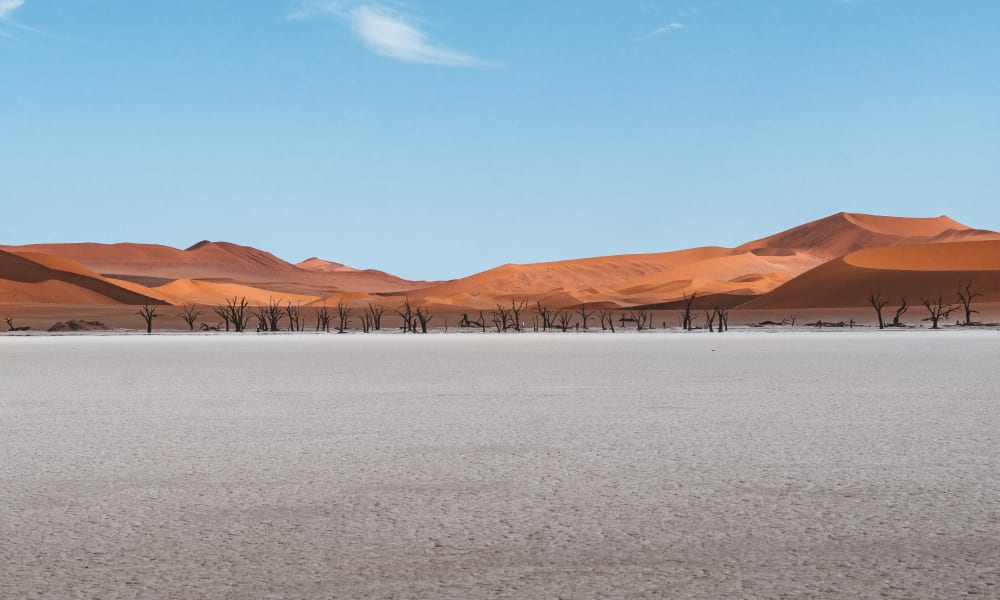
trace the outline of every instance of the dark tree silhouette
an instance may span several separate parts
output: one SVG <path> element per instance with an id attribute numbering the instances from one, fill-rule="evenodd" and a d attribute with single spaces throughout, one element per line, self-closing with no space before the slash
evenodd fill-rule
<path id="1" fill-rule="evenodd" d="M 519 332 L 523 330 L 523 324 L 521 320 L 521 312 L 527 308 L 527 300 L 516 301 L 516 298 L 512 298 L 511 308 L 508 314 L 512 328 Z"/>
<path id="2" fill-rule="evenodd" d="M 433 318 L 427 310 L 421 307 L 423 306 L 417 305 L 415 309 L 415 316 L 419 323 L 421 328 L 421 332 L 425 334 L 428 333 L 427 327 L 429 323 Z"/>
<path id="3" fill-rule="evenodd" d="M 156 315 L 156 307 L 147 303 L 142 306 L 137 314 L 139 314 L 145 321 L 147 329 L 147 333 L 151 333 L 153 321 Z"/>
<path id="4" fill-rule="evenodd" d="M 894 315 L 893 320 L 892 327 L 902 327 L 901 318 L 903 314 L 907 312 L 909 306 L 906 298 L 902 296 L 901 301 L 901 305 L 897 309 Z"/>
<path id="5" fill-rule="evenodd" d="M 552 313 L 544 306 L 540 302 L 536 302 L 537 311 L 542 320 L 542 328 L 543 332 L 550 328 L 554 327 L 555 320 Z"/>
<path id="6" fill-rule="evenodd" d="M 268 323 L 266 315 L 266 310 L 259 303 L 256 310 L 251 310 L 251 314 L 257 321 L 257 332 L 264 332 L 268 331 Z"/>
<path id="7" fill-rule="evenodd" d="M 223 319 L 225 326 L 225 331 L 230 331 L 230 315 L 228 307 L 221 306 L 217 306 L 212 308 L 213 312 L 221 318 Z"/>
<path id="8" fill-rule="evenodd" d="M 330 325 L 332 318 L 328 308 L 324 303 L 322 306 L 315 309 L 316 313 L 316 331 L 321 331 L 330 332 Z"/>
<path id="9" fill-rule="evenodd" d="M 234 297 L 230 299 L 226 298 L 226 310 L 236 332 L 244 332 L 252 314 L 249 308 L 249 303 L 246 297 Z"/>
<path id="10" fill-rule="evenodd" d="M 289 322 L 289 327 L 290 331 L 302 331 L 301 314 L 301 303 L 293 304 L 289 301 L 285 308 L 285 314 Z"/>
<path id="11" fill-rule="evenodd" d="M 614 321 L 611 310 L 603 310 L 599 311 L 599 318 L 600 316 L 602 330 L 610 329 L 613 334 L 615 331 L 614 325 Z"/>
<path id="12" fill-rule="evenodd" d="M 506 331 L 508 324 L 508 316 L 506 310 L 506 308 L 498 304 L 498 310 L 491 312 L 491 320 L 498 333 Z"/>
<path id="13" fill-rule="evenodd" d="M 947 318 L 957 307 L 953 305 L 948 305 L 944 304 L 942 295 L 934 299 L 930 299 L 920 298 L 921 302 L 928 311 L 929 315 L 923 320 L 932 322 L 932 329 L 939 329 L 939 321 L 944 318 Z"/>
<path id="14" fill-rule="evenodd" d="M 572 313 L 567 312 L 563 311 L 558 311 L 555 315 L 555 319 L 558 327 L 562 332 L 566 332 L 569 328 L 572 320 Z"/>
<path id="15" fill-rule="evenodd" d="M 721 333 L 728 330 L 729 309 L 719 306 L 715 306 L 714 312 L 717 322 L 717 331 Z"/>
<path id="16" fill-rule="evenodd" d="M 710 332 L 714 332 L 714 322 L 716 317 L 718 313 L 717 309 L 712 311 L 706 309 L 704 310 L 705 316 L 705 321 L 708 328 Z"/>
<path id="17" fill-rule="evenodd" d="M 188 304 L 186 303 L 182 305 L 181 312 L 177 313 L 177 316 L 183 320 L 188 325 L 190 330 L 194 332 L 195 326 L 196 319 L 203 313 L 201 311 L 197 310 L 194 304 Z"/>
<path id="18" fill-rule="evenodd" d="M 7 317 L 6 316 L 5 320 L 8 326 L 8 331 L 14 332 L 21 331 L 27 331 L 31 329 L 31 326 L 15 326 L 14 321 L 13 323 L 13 318 Z"/>
<path id="19" fill-rule="evenodd" d="M 974 293 L 972 290 L 973 281 L 970 281 L 964 285 L 960 284 L 957 294 L 965 314 L 965 321 L 963 324 L 967 326 L 973 325 L 972 314 L 978 314 L 979 311 L 971 310 L 971 304 L 976 297 L 982 296 L 982 293 Z"/>
<path id="20" fill-rule="evenodd" d="M 280 304 L 280 300 L 275 300 L 271 297 L 266 308 L 266 314 L 268 321 L 268 327 L 270 331 L 280 331 L 280 321 L 284 315 L 284 311 Z"/>
<path id="21" fill-rule="evenodd" d="M 338 333 L 344 333 L 349 326 L 352 310 L 340 299 L 335 308 L 338 319 Z"/>
<path id="22" fill-rule="evenodd" d="M 408 297 L 405 297 L 404 301 L 404 305 L 401 310 L 397 310 L 396 312 L 403 320 L 403 333 L 410 331 L 416 333 L 415 324 L 415 317 Z"/>
<path id="23" fill-rule="evenodd" d="M 880 330 L 885 328 L 885 324 L 882 313 L 882 309 L 890 303 L 886 300 L 882 300 L 881 295 L 879 290 L 873 290 L 867 298 L 868 303 L 875 309 Z"/>
<path id="24" fill-rule="evenodd" d="M 684 307 L 681 313 L 681 325 L 684 330 L 691 330 L 694 326 L 694 319 L 692 314 L 693 304 L 697 296 L 697 292 L 694 292 L 689 298 L 686 293 L 683 295 L 684 301 Z"/>
<path id="25" fill-rule="evenodd" d="M 377 331 L 381 329 L 381 321 L 386 309 L 370 302 L 369 302 L 365 310 L 366 314 L 369 318 L 371 328 Z"/>
<path id="26" fill-rule="evenodd" d="M 584 330 L 588 329 L 588 321 L 592 314 L 586 310 L 586 303 L 581 303 L 579 309 L 580 311 L 581 325 Z"/>

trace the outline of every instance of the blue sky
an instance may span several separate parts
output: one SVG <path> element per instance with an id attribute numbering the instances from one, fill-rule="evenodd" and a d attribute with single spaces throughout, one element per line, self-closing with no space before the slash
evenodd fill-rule
<path id="1" fill-rule="evenodd" d="M 466 0 L 410 1 L 254 1 L 0 0 L 0 244 L 60 241 L 149 242 L 184 247 L 205 238 L 254 245 L 293 262 L 314 256 L 417 278 L 454 278 L 502 264 L 740 243 L 842 210 L 911 216 L 948 215 L 972 226 L 1000 230 L 1000 3 L 993 0 L 803 0 L 470 2 Z"/>

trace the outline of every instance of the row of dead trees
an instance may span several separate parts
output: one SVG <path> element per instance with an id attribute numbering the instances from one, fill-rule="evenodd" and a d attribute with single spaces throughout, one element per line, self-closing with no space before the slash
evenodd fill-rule
<path id="1" fill-rule="evenodd" d="M 224 305 L 215 306 L 210 309 L 222 321 L 214 327 L 202 322 L 200 330 L 245 332 L 254 321 L 257 332 L 304 331 L 307 325 L 301 304 L 271 299 L 267 304 L 252 306 L 246 297 L 226 298 Z M 534 331 L 550 331 L 588 330 L 596 315 L 602 330 L 614 332 L 618 329 L 632 328 L 641 331 L 654 328 L 653 313 L 645 308 L 619 311 L 618 317 L 609 309 L 590 310 L 585 302 L 573 310 L 553 310 L 537 301 L 530 323 Z M 498 303 L 488 318 L 482 310 L 474 320 L 467 312 L 458 323 L 461 328 L 478 328 L 485 332 L 489 330 L 522 332 L 527 326 L 525 315 L 528 309 L 528 300 L 513 298 L 509 306 Z M 354 310 L 341 300 L 332 309 L 324 305 L 314 309 L 314 327 L 316 331 L 336 331 L 342 334 L 351 327 Z M 413 305 L 407 297 L 402 307 L 394 312 L 402 319 L 402 333 L 427 333 L 433 317 L 421 304 Z M 386 308 L 369 303 L 360 312 L 360 326 L 365 333 L 381 330 Z M 704 322 L 701 327 L 713 332 L 728 331 L 728 308 L 716 306 L 704 310 Z M 679 316 L 680 326 L 687 331 L 698 328 L 694 305 L 696 294 L 684 297 L 684 304 Z M 199 318 L 205 313 L 193 304 L 184 304 L 176 315 L 194 332 Z M 145 322 L 148 334 L 152 332 L 154 319 L 158 316 L 156 305 L 146 304 L 138 312 Z"/>
<path id="2" fill-rule="evenodd" d="M 468 313 L 464 313 L 458 324 L 462 328 L 478 328 L 485 332 L 491 328 L 500 333 L 510 331 L 521 332 L 528 326 L 522 316 L 529 306 L 527 300 L 514 298 L 509 306 L 498 303 L 488 319 L 484 311 L 479 311 L 478 318 L 470 318 Z M 536 332 L 580 330 L 588 330 L 596 313 L 583 302 L 574 310 L 554 310 L 536 301 L 531 328 Z M 634 328 L 639 331 L 654 329 L 653 313 L 646 309 L 631 309 L 620 311 L 616 319 L 613 310 L 599 309 L 596 314 L 601 330 L 614 332 L 620 329 Z M 703 327 L 713 332 L 728 331 L 729 309 L 717 305 L 710 309 L 704 309 L 705 319 Z M 680 315 L 680 326 L 686 330 L 697 329 L 695 310 L 693 306 L 696 294 L 689 297 L 685 295 L 684 307 Z"/>
<path id="3" fill-rule="evenodd" d="M 948 318 L 953 312 L 960 309 L 964 310 L 964 322 L 959 322 L 960 325 L 969 326 L 979 324 L 972 320 L 972 316 L 980 312 L 971 308 L 973 301 L 982 294 L 973 291 L 973 282 L 960 283 L 956 295 L 956 302 L 946 302 L 944 295 L 940 294 L 936 297 L 919 298 L 920 302 L 928 312 L 928 316 L 921 320 L 931 322 L 931 329 L 939 329 L 941 321 Z M 907 312 L 909 305 L 906 297 L 902 297 L 893 317 L 891 323 L 887 323 L 883 315 L 883 309 L 890 304 L 888 300 L 883 299 L 880 290 L 874 290 L 867 296 L 867 301 L 875 310 L 880 330 L 889 327 L 903 327 L 901 320 L 902 315 Z"/>
<path id="4" fill-rule="evenodd" d="M 300 332 L 306 330 L 307 324 L 301 304 L 271 299 L 267 304 L 252 307 L 246 297 L 235 297 L 225 299 L 225 304 L 212 307 L 211 311 L 223 321 L 214 326 L 202 323 L 199 329 L 206 331 L 229 331 L 242 332 L 248 330 L 253 321 L 257 332 L 293 331 Z M 342 334 L 350 328 L 354 310 L 341 300 L 331 309 L 325 305 L 314 308 L 314 330 L 329 332 L 333 329 Z M 428 310 L 419 305 L 413 307 L 407 297 L 403 308 L 396 312 L 404 319 L 403 331 L 427 333 L 429 324 L 432 318 Z M 383 318 L 388 309 L 369 302 L 362 310 L 360 317 L 361 328 L 365 333 L 381 330 Z M 205 313 L 193 304 L 184 304 L 176 315 L 194 332 L 199 318 Z M 152 332 L 154 319 L 158 316 L 156 305 L 144 304 L 137 313 L 144 319 L 148 333 Z"/>

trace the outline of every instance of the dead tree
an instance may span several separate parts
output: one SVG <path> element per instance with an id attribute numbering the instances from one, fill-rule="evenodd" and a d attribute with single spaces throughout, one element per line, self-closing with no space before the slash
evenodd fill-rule
<path id="1" fill-rule="evenodd" d="M 481 329 L 482 333 L 486 333 L 487 326 L 484 314 L 482 310 L 479 311 L 479 317 L 478 321 L 472 323 L 478 325 Z"/>
<path id="2" fill-rule="evenodd" d="M 235 296 L 231 299 L 226 299 L 227 304 L 226 309 L 230 320 L 236 332 L 244 332 L 251 316 L 251 312 L 249 309 L 249 303 L 245 296 L 238 298 Z"/>
<path id="3" fill-rule="evenodd" d="M 420 305 L 417 305 L 415 309 L 415 315 L 419 323 L 421 328 L 421 332 L 425 334 L 428 333 L 427 327 L 429 323 L 433 318 L 427 310 L 422 308 Z"/>
<path id="4" fill-rule="evenodd" d="M 683 295 L 684 307 L 681 314 L 681 325 L 684 330 L 691 330 L 694 326 L 694 320 L 692 314 L 693 306 L 697 293 L 696 291 L 689 297 L 685 294 Z"/>
<path id="5" fill-rule="evenodd" d="M 223 319 L 225 326 L 225 331 L 230 331 L 230 315 L 228 307 L 221 306 L 217 306 L 212 308 L 213 312 L 221 318 Z"/>
<path id="6" fill-rule="evenodd" d="M 714 322 L 716 317 L 718 313 L 717 307 L 715 310 L 711 311 L 707 309 L 704 310 L 705 316 L 705 321 L 710 332 L 714 332 Z"/>
<path id="7" fill-rule="evenodd" d="M 29 326 L 15 326 L 12 318 L 8 317 L 5 320 L 8 326 L 10 332 L 27 331 L 32 328 Z"/>
<path id="8" fill-rule="evenodd" d="M 930 299 L 920 298 L 921 302 L 928 311 L 929 316 L 922 320 L 932 322 L 932 329 L 939 329 L 939 320 L 946 318 L 958 307 L 950 304 L 944 304 L 942 295 L 935 299 Z"/>
<path id="9" fill-rule="evenodd" d="M 599 315 L 601 323 L 602 330 L 610 329 L 613 334 L 615 331 L 614 324 L 614 320 L 612 316 L 612 312 L 609 310 L 600 310 Z"/>
<path id="10" fill-rule="evenodd" d="M 316 331 L 321 331 L 330 332 L 330 325 L 332 318 L 328 308 L 325 303 L 320 307 L 316 308 Z"/>
<path id="11" fill-rule="evenodd" d="M 257 332 L 268 332 L 268 323 L 265 308 L 258 304 L 257 309 L 251 311 L 252 315 L 257 321 Z"/>
<path id="12" fill-rule="evenodd" d="M 267 302 L 267 306 L 265 310 L 265 315 L 267 318 L 267 328 L 271 331 L 281 331 L 281 317 L 283 317 L 285 312 L 281 307 L 281 301 L 270 297 Z"/>
<path id="13" fill-rule="evenodd" d="M 729 309 L 719 306 L 715 306 L 714 312 L 717 323 L 717 331 L 721 333 L 728 330 L 728 325 Z"/>
<path id="14" fill-rule="evenodd" d="M 340 299 L 335 307 L 338 320 L 338 333 L 344 333 L 349 326 L 350 319 L 352 312 L 350 308 Z"/>
<path id="15" fill-rule="evenodd" d="M 285 309 L 285 313 L 289 323 L 289 327 L 290 331 L 302 331 L 301 314 L 301 303 L 293 304 L 289 301 Z"/>
<path id="16" fill-rule="evenodd" d="M 903 326 L 900 320 L 902 315 L 907 311 L 909 306 L 907 301 L 904 296 L 901 300 L 901 305 L 897 309 L 894 315 L 893 320 L 892 327 L 901 327 Z"/>
<path id="17" fill-rule="evenodd" d="M 152 328 L 153 320 L 156 315 L 156 307 L 147 303 L 142 306 L 138 313 L 144 320 L 146 324 L 148 334 L 152 333 Z"/>
<path id="18" fill-rule="evenodd" d="M 555 320 L 551 312 L 544 306 L 539 303 L 541 302 L 536 302 L 537 311 L 542 320 L 542 332 L 547 331 L 548 328 L 554 327 Z"/>
<path id="19" fill-rule="evenodd" d="M 586 303 L 580 303 L 580 309 L 581 325 L 584 330 L 588 329 L 588 321 L 592 314 L 586 310 Z"/>
<path id="20" fill-rule="evenodd" d="M 963 324 L 967 326 L 973 325 L 972 318 L 972 314 L 978 314 L 979 311 L 973 310 L 971 308 L 972 301 L 977 297 L 982 296 L 982 294 L 972 292 L 972 281 L 970 281 L 963 286 L 960 284 L 957 294 L 965 314 L 965 321 Z"/>
<path id="21" fill-rule="evenodd" d="M 555 319 L 559 328 L 562 332 L 566 332 L 569 328 L 572 320 L 572 313 L 567 312 L 563 311 L 558 311 L 555 315 Z"/>
<path id="22" fill-rule="evenodd" d="M 203 313 L 201 311 L 197 310 L 194 304 L 188 304 L 186 303 L 182 305 L 181 312 L 176 315 L 183 320 L 188 325 L 190 330 L 194 332 L 195 326 L 196 319 Z"/>
<path id="23" fill-rule="evenodd" d="M 512 327 L 519 332 L 523 330 L 523 324 L 521 320 L 521 313 L 527 306 L 527 300 L 517 301 L 516 298 L 512 298 L 511 308 L 509 314 L 511 321 Z"/>
<path id="24" fill-rule="evenodd" d="M 397 310 L 396 312 L 403 320 L 403 333 L 412 331 L 416 333 L 414 326 L 414 317 L 411 305 L 407 296 L 404 301 L 404 305 L 401 310 Z"/>
<path id="25" fill-rule="evenodd" d="M 507 320 L 506 309 L 498 305 L 499 312 L 495 311 L 491 312 L 491 320 L 498 333 L 506 332 L 507 324 Z"/>
<path id="26" fill-rule="evenodd" d="M 369 302 L 365 310 L 366 316 L 369 317 L 371 328 L 377 331 L 381 329 L 381 321 L 386 309 Z"/>
<path id="27" fill-rule="evenodd" d="M 497 304 L 497 311 L 492 312 L 492 321 L 498 332 L 505 332 L 511 328 L 515 328 L 517 325 L 513 315 L 513 308 L 517 306 L 512 300 L 512 309 L 508 309 L 501 304 Z"/>
<path id="28" fill-rule="evenodd" d="M 880 329 L 884 329 L 885 325 L 881 310 L 890 303 L 886 300 L 881 300 L 880 290 L 873 290 L 866 299 L 875 310 L 877 315 L 879 327 Z"/>

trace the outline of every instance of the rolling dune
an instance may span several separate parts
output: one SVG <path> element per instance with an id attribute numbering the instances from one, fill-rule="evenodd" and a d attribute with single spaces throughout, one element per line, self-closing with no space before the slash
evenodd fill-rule
<path id="1" fill-rule="evenodd" d="M 7 248 L 0 266 L 0 302 L 97 303 L 140 303 L 152 300 L 170 303 L 219 304 L 234 296 L 245 297 L 254 304 L 276 300 L 333 306 L 340 300 L 357 307 L 370 302 L 393 308 L 408 298 L 415 304 L 452 311 L 490 309 L 516 298 L 558 309 L 585 304 L 600 307 L 666 306 L 694 293 L 724 300 L 727 305 L 742 304 L 748 308 L 863 306 L 865 295 L 876 285 L 893 295 L 950 293 L 959 280 L 977 280 L 991 299 L 994 274 L 1000 272 L 1000 233 L 970 228 L 947 217 L 915 218 L 839 213 L 733 248 L 712 246 L 658 253 L 608 256 L 528 264 L 508 264 L 447 282 L 408 281 L 378 270 L 362 270 L 314 257 L 293 265 L 265 251 L 230 243 L 202 241 L 184 250 L 153 244 L 41 244 Z"/>
<path id="2" fill-rule="evenodd" d="M 978 302 L 1000 302 L 1000 241 L 981 241 L 887 247 L 860 251 L 828 262 L 797 277 L 767 294 L 741 305 L 740 309 L 763 309 L 867 306 L 867 297 L 873 291 L 880 291 L 883 298 L 895 303 L 905 296 L 912 305 L 918 303 L 920 297 L 928 298 L 942 296 L 946 303 L 955 300 L 959 285 L 971 281 L 975 292 L 984 294 Z"/>

